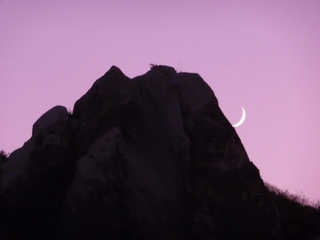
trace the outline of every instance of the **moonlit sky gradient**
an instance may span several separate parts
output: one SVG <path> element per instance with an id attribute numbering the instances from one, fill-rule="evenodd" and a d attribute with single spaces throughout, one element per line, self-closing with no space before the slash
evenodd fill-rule
<path id="1" fill-rule="evenodd" d="M 320 0 L 199 0 L 195 1 L 169 0 L 156 1 L 148 0 L 123 1 L 119 0 L 84 1 L 80 0 L 57 1 L 31 0 L 27 1 L 9 0 L 0 0 L 0 149 L 10 152 L 22 146 L 31 136 L 32 124 L 45 112 L 56 105 L 62 105 L 72 110 L 74 102 L 88 90 L 96 79 L 103 75 L 112 65 L 116 65 L 130 78 L 141 75 L 148 71 L 150 63 L 174 66 L 177 71 L 194 72 L 199 73 L 215 92 L 223 111 L 233 125 L 241 118 L 241 105 L 247 110 L 247 120 L 236 129 L 251 159 L 259 169 L 263 180 L 294 193 L 303 194 L 311 200 L 320 200 Z"/>

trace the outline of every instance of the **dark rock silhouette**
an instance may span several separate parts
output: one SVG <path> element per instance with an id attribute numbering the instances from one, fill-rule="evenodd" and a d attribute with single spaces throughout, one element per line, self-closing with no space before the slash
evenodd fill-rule
<path id="1" fill-rule="evenodd" d="M 87 93 L 76 102 L 71 116 L 63 106 L 56 106 L 47 112 L 34 124 L 31 139 L 26 142 L 23 147 L 15 151 L 1 164 L 0 203 L 0 239 L 112 239 L 139 239 L 158 240 L 173 239 L 177 240 L 198 239 L 233 240 L 295 239 L 287 236 L 283 224 L 282 217 L 275 202 L 275 198 L 265 186 L 256 167 L 249 159 L 239 137 L 220 109 L 216 97 L 208 85 L 197 74 L 185 73 L 177 73 L 173 68 L 165 66 L 152 66 L 151 70 L 144 75 L 129 80 L 117 67 L 113 67 L 102 77 L 96 81 Z M 304 239 L 312 239 L 320 235 L 319 228 L 313 227 Z"/>

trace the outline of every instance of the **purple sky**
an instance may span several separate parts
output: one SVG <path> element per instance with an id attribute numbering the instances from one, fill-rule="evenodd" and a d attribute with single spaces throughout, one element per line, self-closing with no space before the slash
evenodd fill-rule
<path id="1" fill-rule="evenodd" d="M 103 75 L 112 65 L 118 66 L 129 78 L 144 74 L 149 68 L 149 63 L 171 65 L 179 71 L 196 72 L 211 86 L 219 100 L 221 108 L 231 123 L 235 123 L 241 118 L 241 105 L 246 109 L 247 119 L 237 130 L 251 159 L 259 169 L 264 180 L 283 189 L 287 189 L 293 193 L 303 194 L 311 200 L 320 200 L 320 6 L 320 0 L 212 0 L 184 1 L 180 0 L 146 1 L 87 1 L 77 0 L 35 1 L 0 0 L 0 149 L 10 152 L 22 146 L 31 136 L 32 124 L 46 111 L 56 105 L 63 105 L 72 110 L 74 102 L 88 90 L 96 79 Z"/>

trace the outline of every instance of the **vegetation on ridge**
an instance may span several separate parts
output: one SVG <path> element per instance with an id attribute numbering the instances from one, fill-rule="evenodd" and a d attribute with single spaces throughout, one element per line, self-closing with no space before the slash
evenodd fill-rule
<path id="1" fill-rule="evenodd" d="M 269 192 L 269 194 L 278 212 L 280 218 L 284 236 L 285 236 L 285 239 L 292 240 L 302 240 L 315 239 L 318 235 L 320 231 L 320 201 L 311 203 L 308 199 L 303 196 L 293 194 L 288 191 L 283 191 L 276 187 L 266 183 L 266 186 Z"/>

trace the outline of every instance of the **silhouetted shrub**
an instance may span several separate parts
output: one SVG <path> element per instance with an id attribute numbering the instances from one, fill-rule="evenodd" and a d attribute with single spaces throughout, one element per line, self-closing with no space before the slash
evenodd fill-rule
<path id="1" fill-rule="evenodd" d="M 149 64 L 151 70 L 152 69 L 153 69 L 159 66 L 160 65 L 154 64 Z"/>
<path id="2" fill-rule="evenodd" d="M 266 183 L 265 184 L 266 186 L 269 190 L 270 191 L 274 193 L 278 196 L 281 196 L 286 198 L 289 200 L 297 203 L 304 206 L 313 206 L 313 202 L 312 204 L 305 196 L 301 195 L 293 194 L 291 193 L 287 190 L 282 190 L 270 184 Z"/>
<path id="3" fill-rule="evenodd" d="M 5 151 L 1 150 L 0 153 L 0 165 L 5 162 L 7 161 L 8 157 L 8 155 Z"/>

